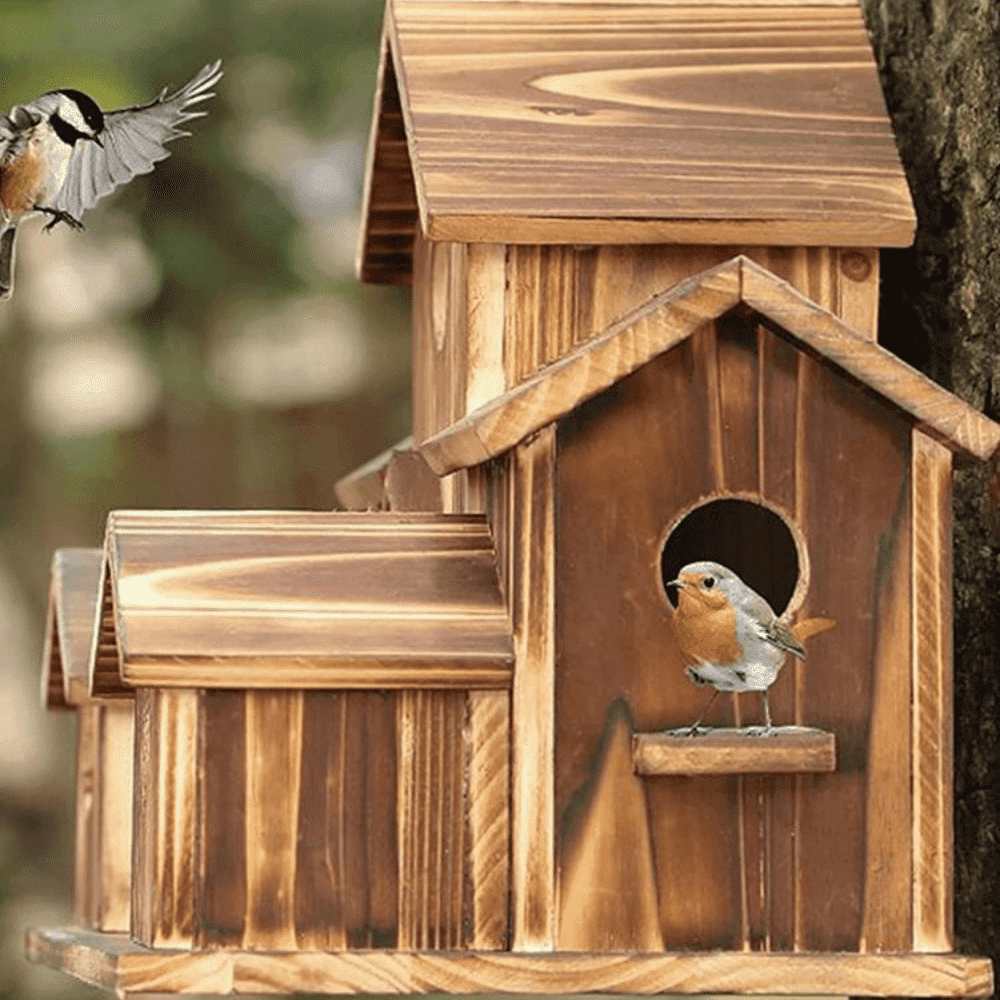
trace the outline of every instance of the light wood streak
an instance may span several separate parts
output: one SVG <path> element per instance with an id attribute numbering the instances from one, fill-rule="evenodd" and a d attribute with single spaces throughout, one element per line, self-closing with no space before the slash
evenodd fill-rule
<path id="1" fill-rule="evenodd" d="M 914 599 L 912 740 L 913 748 L 913 949 L 931 952 L 948 952 L 954 948 L 953 911 L 953 834 L 951 806 L 953 800 L 952 679 L 951 455 L 946 449 L 917 430 L 913 435 L 913 592 Z"/>
<path id="2" fill-rule="evenodd" d="M 295 928 L 296 847 L 300 801 L 303 696 L 301 691 L 248 691 L 245 716 L 246 777 L 245 782 L 245 818 L 246 904 L 244 947 L 277 950 L 294 950 L 297 946 Z"/>
<path id="3" fill-rule="evenodd" d="M 390 4 L 387 20 L 423 232 L 428 239 L 515 244 L 661 242 L 874 246 L 909 245 L 915 216 L 888 121 L 863 20 L 857 8 L 772 5 L 740 7 L 617 4 L 612 21 L 598 4 L 407 2 Z M 405 177 L 402 166 L 383 171 L 398 185 Z"/>
<path id="4" fill-rule="evenodd" d="M 506 386 L 503 354 L 504 340 L 507 248 L 502 245 L 476 243 L 468 247 L 467 271 L 468 277 L 468 361 L 467 386 L 465 394 L 465 413 L 475 410 L 504 393 Z"/>
<path id="5" fill-rule="evenodd" d="M 458 949 L 464 945 L 464 866 L 466 861 L 464 799 L 465 788 L 464 737 L 465 696 L 458 691 L 401 691 L 397 702 L 398 752 L 399 908 L 399 946 L 403 949 Z"/>
<path id="6" fill-rule="evenodd" d="M 660 775 L 819 773 L 833 772 L 836 768 L 835 734 L 814 729 L 803 729 L 797 732 L 784 730 L 791 727 L 782 727 L 783 731 L 769 737 L 749 737 L 739 730 L 717 730 L 697 737 L 677 736 L 650 733 L 638 734 L 633 737 L 633 757 L 636 773 L 649 776 Z"/>
<path id="7" fill-rule="evenodd" d="M 481 462 L 507 450 L 519 441 L 552 422 L 694 332 L 700 325 L 725 311 L 739 300 L 739 262 L 737 258 L 653 297 L 648 303 L 573 349 L 495 401 L 417 445 L 438 475 Z"/>
<path id="8" fill-rule="evenodd" d="M 554 631 L 555 599 L 555 427 L 550 427 L 515 451 L 512 464 L 513 504 L 510 544 L 515 547 L 510 595 L 517 662 L 512 697 L 512 946 L 515 951 L 546 951 L 554 948 L 556 903 L 554 784 L 554 699 L 555 665 Z"/>
<path id="9" fill-rule="evenodd" d="M 133 818 L 133 770 L 134 710 L 132 701 L 110 700 L 81 707 L 81 711 L 91 710 L 97 714 L 99 751 L 96 790 L 98 839 L 95 848 L 99 892 L 94 927 L 108 931 L 123 931 L 129 929 L 131 898 L 131 865 Z"/>
<path id="10" fill-rule="evenodd" d="M 27 940 L 28 958 L 120 994 L 189 992 L 194 993 L 540 993 L 544 994 L 607 993 L 739 993 L 773 995 L 820 994 L 829 992 L 831 983 L 853 996 L 986 997 L 992 992 L 992 970 L 989 960 L 958 955 L 885 955 L 840 953 L 750 954 L 735 952 L 681 952 L 651 955 L 621 953 L 540 955 L 495 952 L 439 954 L 389 951 L 380 952 L 275 954 L 240 952 L 153 952 L 129 941 L 125 935 L 99 935 L 70 928 L 29 931 Z"/>
<path id="11" fill-rule="evenodd" d="M 194 930 L 193 888 L 196 876 L 198 693 L 192 690 L 153 690 L 137 692 L 136 720 L 135 779 L 136 795 L 132 871 L 132 935 L 140 942 L 157 947 L 192 947 Z"/>
<path id="12" fill-rule="evenodd" d="M 472 887 L 471 911 L 472 929 L 469 947 L 474 950 L 501 950 L 507 948 L 510 871 L 510 695 L 506 692 L 471 691 L 468 696 L 467 740 L 468 744 L 468 785 L 469 871 Z"/>
<path id="13" fill-rule="evenodd" d="M 492 540 L 484 517 L 381 513 L 347 514 L 248 512 L 168 512 L 157 514 L 114 512 L 109 519 L 107 546 L 114 613 L 125 685 L 267 688 L 508 687 L 514 657 L 509 622 L 499 589 Z"/>

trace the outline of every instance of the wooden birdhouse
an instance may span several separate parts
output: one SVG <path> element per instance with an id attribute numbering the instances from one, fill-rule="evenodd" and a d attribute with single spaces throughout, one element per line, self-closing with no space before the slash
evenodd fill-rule
<path id="1" fill-rule="evenodd" d="M 990 961 L 956 954 L 952 927 L 951 482 L 953 461 L 985 460 L 1000 446 L 1000 427 L 877 345 L 879 247 L 909 244 L 915 222 L 860 11 L 854 3 L 492 2 L 389 0 L 378 75 L 360 252 L 361 278 L 413 286 L 413 436 L 338 484 L 347 513 L 117 512 L 109 518 L 89 668 L 89 698 L 133 697 L 135 738 L 130 931 L 38 930 L 29 935 L 30 956 L 123 994 L 150 992 L 720 993 L 989 996 Z M 705 722 L 731 736 L 663 736 L 695 719 L 703 696 L 688 678 L 673 585 L 688 566 L 707 559 L 736 573 L 806 646 L 806 659 L 788 657 L 768 691 L 778 735 L 745 736 L 762 707 L 754 693 L 717 698 Z"/>

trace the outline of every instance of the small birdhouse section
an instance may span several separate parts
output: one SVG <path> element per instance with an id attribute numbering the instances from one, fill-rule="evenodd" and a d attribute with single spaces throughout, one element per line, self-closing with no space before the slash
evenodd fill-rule
<path id="1" fill-rule="evenodd" d="M 114 657 L 91 656 L 90 694 L 135 694 L 135 800 L 129 936 L 43 929 L 28 937 L 31 956 L 123 994 L 146 992 L 716 993 L 985 996 L 993 990 L 990 961 L 954 953 L 951 830 L 951 481 L 953 461 L 985 460 L 1000 446 L 1000 427 L 877 345 L 879 247 L 909 244 L 915 222 L 859 7 L 847 0 L 801 4 L 389 1 L 386 13 L 366 183 L 359 270 L 363 279 L 413 286 L 413 437 L 342 480 L 337 494 L 355 513 L 116 513 L 108 521 L 101 620 L 113 623 Z M 724 735 L 664 736 L 697 720 L 706 690 L 721 687 L 702 723 Z M 696 590 L 707 626 L 677 593 Z"/>

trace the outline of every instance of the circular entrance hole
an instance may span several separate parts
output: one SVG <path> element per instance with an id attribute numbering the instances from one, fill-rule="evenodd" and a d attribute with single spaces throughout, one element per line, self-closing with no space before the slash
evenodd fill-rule
<path id="1" fill-rule="evenodd" d="M 805 550 L 788 522 L 775 510 L 759 502 L 734 497 L 714 499 L 696 506 L 680 518 L 668 531 L 661 552 L 661 569 L 663 588 L 672 606 L 676 607 L 676 589 L 666 587 L 688 563 L 706 560 L 717 562 L 731 569 L 750 587 L 767 600 L 777 615 L 781 616 L 789 607 L 795 595 L 801 600 L 807 571 Z"/>

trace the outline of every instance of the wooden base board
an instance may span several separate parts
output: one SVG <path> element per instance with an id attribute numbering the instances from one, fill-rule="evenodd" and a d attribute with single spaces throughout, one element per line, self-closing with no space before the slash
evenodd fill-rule
<path id="1" fill-rule="evenodd" d="M 836 746 L 834 734 L 814 728 L 794 726 L 782 726 L 773 728 L 770 735 L 762 735 L 763 727 L 700 729 L 697 736 L 688 736 L 686 727 L 662 733 L 643 733 L 633 735 L 633 757 L 636 773 L 645 776 L 670 775 L 771 774 L 794 773 L 828 773 L 836 770 Z"/>
<path id="2" fill-rule="evenodd" d="M 847 994 L 857 996 L 987 997 L 994 990 L 990 960 L 951 954 L 759 953 L 730 952 L 606 953 L 414 952 L 364 951 L 279 953 L 230 951 L 190 952 L 151 949 L 133 943 L 123 934 L 101 934 L 76 928 L 29 930 L 27 937 L 28 958 L 125 997 L 137 993 L 260 994 L 264 993 L 373 994 L 437 992 L 463 994 L 502 992 L 528 994 L 633 993 Z"/>

